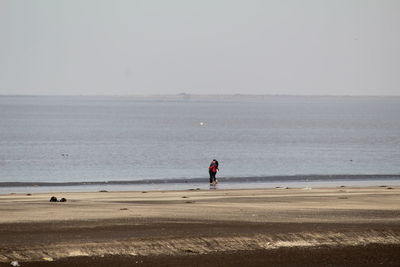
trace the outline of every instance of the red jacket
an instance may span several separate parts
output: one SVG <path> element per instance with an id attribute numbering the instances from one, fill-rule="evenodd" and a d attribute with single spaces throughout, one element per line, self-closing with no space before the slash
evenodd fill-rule
<path id="1" fill-rule="evenodd" d="M 216 173 L 217 172 L 217 168 L 216 165 L 212 164 L 211 166 L 210 164 L 209 171 Z"/>

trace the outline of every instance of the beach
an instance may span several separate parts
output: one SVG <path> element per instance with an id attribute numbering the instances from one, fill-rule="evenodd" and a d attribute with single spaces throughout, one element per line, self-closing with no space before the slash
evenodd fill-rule
<path id="1" fill-rule="evenodd" d="M 11 261 L 17 261 L 24 266 L 93 266 L 107 266 L 111 265 L 130 266 L 134 263 L 144 266 L 262 266 L 266 264 L 286 266 L 334 265 L 359 266 L 373 266 L 380 264 L 395 266 L 400 264 L 400 187 L 382 187 L 292 188 L 229 190 L 202 190 L 192 189 L 177 191 L 153 191 L 19 194 L 0 194 L 0 263 L 8 267 Z M 67 202 L 48 202 L 52 195 L 66 198 Z"/>

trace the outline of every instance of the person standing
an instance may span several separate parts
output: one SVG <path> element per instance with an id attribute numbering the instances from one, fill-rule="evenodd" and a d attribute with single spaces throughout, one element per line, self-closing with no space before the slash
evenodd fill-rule
<path id="1" fill-rule="evenodd" d="M 211 185 L 217 185 L 216 174 L 219 169 L 218 167 L 219 165 L 218 161 L 215 159 L 213 159 L 209 167 L 210 184 Z"/>

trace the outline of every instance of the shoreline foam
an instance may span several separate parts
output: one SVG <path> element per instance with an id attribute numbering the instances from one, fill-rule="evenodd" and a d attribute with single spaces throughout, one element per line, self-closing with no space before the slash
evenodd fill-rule
<path id="1" fill-rule="evenodd" d="M 208 178 L 176 178 L 174 179 L 157 179 L 135 180 L 86 181 L 78 182 L 0 182 L 0 194 L 18 193 L 59 192 L 94 192 L 102 190 L 113 191 L 137 191 L 150 190 L 161 191 L 195 189 L 208 189 Z M 400 175 L 395 174 L 391 175 L 300 175 L 241 177 L 219 177 L 221 189 L 256 189 L 280 187 L 336 187 L 341 185 L 348 186 L 361 186 L 359 187 L 386 185 L 395 186 L 400 185 Z"/>

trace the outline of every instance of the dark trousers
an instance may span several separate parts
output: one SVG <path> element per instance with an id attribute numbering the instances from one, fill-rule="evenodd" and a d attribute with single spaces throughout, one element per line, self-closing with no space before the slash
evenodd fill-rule
<path id="1" fill-rule="evenodd" d="M 210 179 L 210 183 L 211 183 L 216 181 L 216 172 L 209 171 Z"/>

